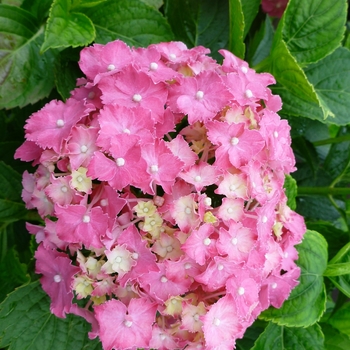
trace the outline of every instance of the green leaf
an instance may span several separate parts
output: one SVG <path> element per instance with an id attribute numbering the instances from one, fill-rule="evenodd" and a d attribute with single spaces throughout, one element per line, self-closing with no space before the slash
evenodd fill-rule
<path id="1" fill-rule="evenodd" d="M 88 8 L 93 7 L 107 0 L 72 0 L 72 9 L 74 9 L 74 11 L 84 8 Z"/>
<path id="2" fill-rule="evenodd" d="M 22 179 L 21 175 L 14 170 L 9 166 L 2 161 L 0 161 L 0 197 L 6 199 L 13 201 L 21 201 L 21 197 L 22 185 L 21 183 Z"/>
<path id="3" fill-rule="evenodd" d="M 251 350 L 256 340 L 262 332 L 263 332 L 267 325 L 267 323 L 258 319 L 256 320 L 255 320 L 253 324 L 245 331 L 244 336 L 242 339 L 237 339 L 236 342 L 236 349 L 239 350 Z"/>
<path id="4" fill-rule="evenodd" d="M 290 328 L 283 326 L 279 326 L 271 322 L 270 322 L 263 333 L 258 338 L 252 350 L 263 350 L 267 349 L 274 350 L 283 350 L 287 349 L 289 350 L 293 349 L 298 350 L 309 350 L 314 349 L 321 350 L 325 349 L 324 344 L 324 337 L 320 326 L 316 324 L 307 328 Z"/>
<path id="5" fill-rule="evenodd" d="M 285 178 L 284 187 L 286 195 L 288 199 L 287 201 L 287 205 L 293 210 L 297 209 L 296 208 L 297 185 L 296 181 L 292 176 L 288 175 L 286 175 Z"/>
<path id="6" fill-rule="evenodd" d="M 330 325 L 325 323 L 321 323 L 322 330 L 324 334 L 325 338 L 325 346 L 327 350 L 342 350 L 349 349 L 350 347 L 350 337 L 338 331 L 338 330 L 334 328 Z"/>
<path id="7" fill-rule="evenodd" d="M 331 175 L 334 180 L 343 175 L 350 166 L 350 154 L 349 150 L 350 144 L 350 140 L 345 142 L 337 143 L 332 144 L 329 152 L 325 160 L 324 165 L 325 170 Z M 338 136 L 342 136 L 347 134 L 347 130 L 343 127 L 338 134 Z"/>
<path id="8" fill-rule="evenodd" d="M 70 10 L 71 0 L 54 0 L 54 1 L 50 10 L 50 14 L 45 32 L 45 40 L 40 50 L 44 52 L 50 48 L 73 47 L 83 46 L 87 45 L 93 41 L 96 35 L 94 26 L 90 19 L 84 14 L 77 12 L 71 12 Z"/>
<path id="9" fill-rule="evenodd" d="M 94 23 L 96 30 L 96 42 L 104 44 L 110 41 L 118 39 L 122 40 L 131 46 L 147 46 L 153 43 L 157 43 L 163 41 L 171 41 L 173 37 L 169 24 L 159 11 L 147 5 L 140 0 L 122 0 L 116 1 L 108 0 L 90 9 L 86 9 L 85 13 Z"/>
<path id="10" fill-rule="evenodd" d="M 43 27 L 39 27 L 35 18 L 28 12 L 20 8 L 0 4 L 0 108 L 12 108 L 17 106 L 22 107 L 28 104 L 32 104 L 49 95 L 53 85 L 52 71 L 55 57 L 54 53 L 50 51 L 40 56 L 39 49 L 43 40 Z"/>
<path id="11" fill-rule="evenodd" d="M 302 66 L 316 62 L 323 58 L 335 50 L 340 44 L 344 34 L 347 10 L 346 0 L 307 0 L 290 0 L 284 16 L 283 39 L 292 55 Z"/>
<path id="12" fill-rule="evenodd" d="M 167 0 L 165 8 L 165 13 L 176 39 L 184 42 L 188 47 L 192 47 L 202 45 L 210 49 L 214 57 L 219 57 L 217 50 L 227 47 L 228 41 L 228 27 L 229 23 L 228 8 L 228 0 L 217 1 L 205 0 L 200 1 L 182 0 Z"/>
<path id="13" fill-rule="evenodd" d="M 79 54 L 72 48 L 68 48 L 60 53 L 56 61 L 54 73 L 56 86 L 57 90 L 63 99 L 65 100 L 70 97 L 70 92 L 76 88 L 76 79 L 83 76 L 83 74 L 80 69 L 77 62 L 79 58 Z"/>
<path id="14" fill-rule="evenodd" d="M 21 178 L 20 174 L 19 174 L 9 166 L 4 163 L 5 162 L 0 161 L 0 221 L 4 221 L 8 222 L 15 221 L 21 218 L 25 215 L 27 211 L 21 199 L 21 190 L 22 192 Z"/>
<path id="15" fill-rule="evenodd" d="M 48 16 L 51 5 L 53 1 L 54 0 L 24 0 L 21 6 L 24 10 L 26 10 L 36 17 L 41 23 Z"/>
<path id="16" fill-rule="evenodd" d="M 27 267 L 25 264 L 21 263 L 18 257 L 18 252 L 13 248 L 8 249 L 6 254 L 3 258 L 0 263 L 0 281 L 1 285 L 0 294 L 0 301 L 3 301 L 8 293 L 12 292 L 15 288 L 30 281 L 30 277 L 27 273 Z"/>
<path id="17" fill-rule="evenodd" d="M 329 264 L 323 275 L 326 276 L 339 276 L 347 274 L 350 274 L 350 262 L 348 263 L 343 263 Z"/>
<path id="18" fill-rule="evenodd" d="M 305 235 L 302 243 L 296 246 L 299 256 L 297 263 L 301 269 L 300 284 L 294 289 L 289 297 L 284 303 L 280 309 L 276 309 L 271 307 L 262 313 L 259 317 L 266 320 L 270 320 L 280 325 L 284 325 L 292 327 L 307 327 L 318 321 L 325 309 L 326 297 L 325 289 L 322 276 L 327 266 L 327 243 L 321 234 L 315 231 L 308 230 Z"/>
<path id="19" fill-rule="evenodd" d="M 158 9 L 163 5 L 163 0 L 142 0 L 142 1 L 150 6 L 155 8 Z"/>
<path id="20" fill-rule="evenodd" d="M 266 20 L 262 24 L 260 28 L 256 33 L 252 41 L 248 47 L 247 57 L 247 61 L 249 62 L 252 67 L 256 65 L 268 57 L 270 53 L 272 45 L 274 33 L 274 29 L 272 25 L 270 17 L 266 15 Z"/>
<path id="21" fill-rule="evenodd" d="M 244 18 L 244 22 L 245 24 L 243 38 L 245 38 L 259 10 L 260 2 L 262 1 L 258 0 L 241 0 L 241 2 Z"/>
<path id="22" fill-rule="evenodd" d="M 344 294 L 348 297 L 350 298 L 350 274 L 346 274 L 344 275 L 336 276 L 332 277 L 328 277 L 337 288 Z M 337 253 L 329 263 L 331 264 L 342 263 L 350 263 L 350 243 L 348 243 Z"/>
<path id="23" fill-rule="evenodd" d="M 350 123 L 349 111 L 350 107 L 350 73 L 349 68 L 350 52 L 347 48 L 340 47 L 330 55 L 317 63 L 309 66 L 305 70 L 308 79 L 313 85 L 318 96 L 334 115 L 334 118 L 330 118 L 327 122 L 339 125 L 345 125 Z"/>
<path id="24" fill-rule="evenodd" d="M 325 221 L 319 221 L 315 222 L 307 222 L 308 229 L 317 231 L 324 236 L 328 243 L 328 251 L 329 259 L 332 259 L 338 252 L 342 247 L 348 243 L 349 239 L 348 233 L 343 231 L 336 228 L 333 223 Z"/>
<path id="25" fill-rule="evenodd" d="M 97 344 L 98 340 L 92 341 L 88 339 L 87 334 L 90 329 L 90 325 L 82 318 L 72 315 L 67 315 L 67 319 L 61 319 L 50 313 L 50 302 L 49 297 L 42 291 L 39 281 L 33 283 L 20 287 L 9 295 L 0 306 L 0 346 L 4 347 L 11 345 L 11 350 L 40 349 L 60 350 L 83 349 L 101 349 L 101 347 Z"/>
<path id="26" fill-rule="evenodd" d="M 244 34 L 245 24 L 244 17 L 241 0 L 229 0 L 229 7 L 230 25 L 229 46 L 229 50 L 237 56 L 243 59 L 245 55 L 245 51 Z"/>
<path id="27" fill-rule="evenodd" d="M 328 323 L 332 325 L 333 327 L 337 329 L 342 333 L 347 334 L 345 335 L 350 336 L 350 303 L 348 302 L 345 304 L 340 308 L 328 319 Z"/>

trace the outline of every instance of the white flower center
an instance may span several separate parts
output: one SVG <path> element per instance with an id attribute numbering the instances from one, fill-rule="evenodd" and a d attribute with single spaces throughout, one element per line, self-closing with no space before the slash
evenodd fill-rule
<path id="1" fill-rule="evenodd" d="M 159 170 L 158 166 L 156 165 L 151 165 L 150 170 L 152 173 L 157 173 Z"/>
<path id="2" fill-rule="evenodd" d="M 170 252 L 173 251 L 173 247 L 171 246 L 167 246 L 166 250 L 168 251 L 166 252 Z"/>
<path id="3" fill-rule="evenodd" d="M 80 176 L 82 175 L 78 176 L 76 180 L 78 180 L 76 181 L 80 183 L 83 182 L 83 180 L 84 180 L 82 176 Z"/>
<path id="4" fill-rule="evenodd" d="M 114 70 L 115 69 L 115 65 L 111 64 L 109 66 L 108 64 L 107 70 L 110 71 Z"/>
<path id="5" fill-rule="evenodd" d="M 262 222 L 265 223 L 268 221 L 268 218 L 265 216 L 262 217 Z"/>
<path id="6" fill-rule="evenodd" d="M 185 209 L 185 213 L 189 215 L 190 213 L 191 215 L 191 211 L 192 212 L 190 207 L 186 207 Z"/>
<path id="7" fill-rule="evenodd" d="M 195 176 L 194 180 L 196 181 L 194 182 L 200 182 L 202 179 L 200 175 L 196 175 L 198 176 Z"/>
<path id="8" fill-rule="evenodd" d="M 64 120 L 60 119 L 59 118 L 56 122 L 56 126 L 60 128 L 64 126 L 65 124 Z"/>
<path id="9" fill-rule="evenodd" d="M 65 185 L 61 187 L 61 191 L 64 193 L 66 193 L 68 190 L 67 185 L 66 187 Z"/>
<path id="10" fill-rule="evenodd" d="M 278 138 L 279 135 L 277 131 L 274 131 L 274 134 L 273 134 L 275 138 Z"/>
<path id="11" fill-rule="evenodd" d="M 184 267 L 185 269 L 189 269 L 193 266 L 189 263 L 185 263 Z"/>
<path id="12" fill-rule="evenodd" d="M 139 94 L 134 94 L 133 98 L 132 98 L 134 102 L 140 102 L 142 100 L 142 96 Z"/>
<path id="13" fill-rule="evenodd" d="M 169 280 L 164 276 L 162 276 L 160 280 L 162 283 L 165 283 Z"/>
<path id="14" fill-rule="evenodd" d="M 233 245 L 237 245 L 238 241 L 239 240 L 235 237 L 233 238 L 232 238 L 231 242 Z"/>
<path id="15" fill-rule="evenodd" d="M 100 202 L 101 206 L 107 206 L 108 204 L 108 200 L 106 199 L 102 199 Z"/>
<path id="16" fill-rule="evenodd" d="M 203 242 L 204 245 L 209 246 L 211 242 L 211 239 L 208 237 L 204 239 Z"/>
<path id="17" fill-rule="evenodd" d="M 274 289 L 278 288 L 277 287 L 277 283 L 274 283 L 270 286 Z"/>
<path id="18" fill-rule="evenodd" d="M 58 274 L 53 277 L 54 281 L 54 282 L 58 283 L 61 282 L 62 279 L 60 275 Z"/>
<path id="19" fill-rule="evenodd" d="M 90 221 L 90 217 L 88 215 L 84 215 L 83 218 L 83 222 L 85 223 L 89 223 Z"/>
<path id="20" fill-rule="evenodd" d="M 248 68 L 244 66 L 243 67 L 242 65 L 241 70 L 245 75 L 248 71 Z"/>
<path id="21" fill-rule="evenodd" d="M 169 56 L 171 60 L 175 60 L 176 59 L 176 55 L 172 53 L 169 55 Z"/>
<path id="22" fill-rule="evenodd" d="M 130 130 L 126 128 L 123 130 L 123 133 L 128 134 L 130 134 Z"/>
<path id="23" fill-rule="evenodd" d="M 149 67 L 150 69 L 150 70 L 154 71 L 157 70 L 158 66 L 159 65 L 155 62 L 152 62 Z"/>
<path id="24" fill-rule="evenodd" d="M 253 94 L 251 90 L 247 89 L 245 92 L 245 94 L 246 98 L 250 98 L 253 97 Z"/>
<path id="25" fill-rule="evenodd" d="M 236 137 L 232 137 L 230 141 L 231 145 L 237 145 L 239 143 L 239 139 Z"/>
<path id="26" fill-rule="evenodd" d="M 139 256 L 139 254 L 135 252 L 133 253 L 132 253 L 131 257 L 135 260 L 137 260 Z"/>
<path id="27" fill-rule="evenodd" d="M 204 92 L 200 90 L 198 91 L 197 91 L 196 95 L 196 99 L 199 100 L 203 99 L 204 95 Z"/>
<path id="28" fill-rule="evenodd" d="M 125 165 L 125 159 L 123 158 L 117 158 L 116 161 L 117 166 L 118 166 L 120 167 Z"/>
<path id="29" fill-rule="evenodd" d="M 213 321 L 213 323 L 215 326 L 219 326 L 221 322 L 220 319 L 215 317 Z"/>
<path id="30" fill-rule="evenodd" d="M 217 267 L 218 270 L 220 271 L 224 269 L 224 265 L 222 264 L 218 264 Z"/>
<path id="31" fill-rule="evenodd" d="M 80 151 L 83 153 L 86 153 L 88 149 L 89 148 L 85 145 L 83 145 L 80 147 Z"/>
<path id="32" fill-rule="evenodd" d="M 238 293 L 239 295 L 243 295 L 245 293 L 245 289 L 243 287 L 239 287 L 238 289 Z"/>
<path id="33" fill-rule="evenodd" d="M 125 326 L 129 328 L 130 327 L 132 326 L 133 322 L 129 320 L 125 320 L 124 323 Z"/>
<path id="34" fill-rule="evenodd" d="M 193 318 L 195 321 L 199 321 L 200 316 L 196 313 L 193 317 Z"/>

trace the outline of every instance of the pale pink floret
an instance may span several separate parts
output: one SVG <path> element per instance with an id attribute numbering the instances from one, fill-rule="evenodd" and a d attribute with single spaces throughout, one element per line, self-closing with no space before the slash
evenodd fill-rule
<path id="1" fill-rule="evenodd" d="M 144 298 L 131 299 L 127 308 L 121 301 L 113 299 L 94 307 L 95 313 L 100 329 L 99 334 L 104 350 L 137 348 L 148 347 L 152 336 L 152 324 L 154 324 L 157 305 Z"/>
<path id="2" fill-rule="evenodd" d="M 73 126 L 81 119 L 88 114 L 91 109 L 87 108 L 83 102 L 72 99 L 68 99 L 64 104 L 62 101 L 56 101 L 54 100 L 45 105 L 40 111 L 33 114 L 32 115 L 25 126 L 27 140 L 36 142 L 42 149 L 50 148 L 59 153 L 64 142 L 68 137 Z"/>
<path id="3" fill-rule="evenodd" d="M 244 330 L 244 325 L 239 318 L 233 297 L 228 293 L 226 296 L 218 300 L 210 309 L 206 315 L 202 318 L 203 324 L 203 328 L 206 346 L 206 349 L 215 349 L 230 350 L 235 347 L 235 343 L 236 339 L 242 337 Z"/>
<path id="4" fill-rule="evenodd" d="M 77 266 L 72 266 L 70 258 L 64 253 L 60 253 L 49 248 L 45 249 L 41 243 L 38 248 L 35 254 L 36 262 L 36 273 L 42 274 L 40 281 L 45 292 L 50 296 L 51 300 L 50 310 L 58 317 L 65 318 L 67 313 L 69 313 L 72 304 L 73 294 L 71 287 L 73 280 L 73 276 L 81 270 Z"/>

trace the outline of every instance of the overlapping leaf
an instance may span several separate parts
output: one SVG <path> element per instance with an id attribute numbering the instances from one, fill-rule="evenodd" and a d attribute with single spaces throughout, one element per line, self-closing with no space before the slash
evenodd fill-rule
<path id="1" fill-rule="evenodd" d="M 54 52 L 48 52 L 42 55 L 40 54 L 39 50 L 44 38 L 44 28 L 39 26 L 36 19 L 28 12 L 17 7 L 4 5 L 0 4 L 0 108 L 5 108 L 22 107 L 28 104 L 32 104 L 47 96 L 50 92 L 54 85 L 52 73 L 54 62 Z"/>
<path id="2" fill-rule="evenodd" d="M 58 318 L 50 312 L 49 306 L 50 302 L 49 298 L 42 290 L 38 281 L 19 288 L 10 294 L 0 306 L 0 346 L 5 347 L 11 344 L 11 350 L 29 350 L 40 349 L 63 350 L 80 349 L 93 350 L 102 349 L 97 340 L 93 341 L 88 339 L 87 334 L 90 329 L 90 325 L 82 318 L 68 314 L 66 319 L 62 319 Z"/>
<path id="3" fill-rule="evenodd" d="M 110 41 L 118 39 L 122 40 L 131 46 L 148 46 L 149 44 L 164 41 L 169 41 L 173 39 L 173 35 L 169 24 L 159 11 L 140 0 L 120 0 L 118 1 L 108 0 L 92 8 L 86 10 L 85 13 L 93 22 L 96 29 L 96 42 L 104 44 Z"/>

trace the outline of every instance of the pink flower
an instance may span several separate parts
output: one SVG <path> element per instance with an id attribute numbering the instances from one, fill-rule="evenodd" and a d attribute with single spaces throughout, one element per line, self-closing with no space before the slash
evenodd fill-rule
<path id="1" fill-rule="evenodd" d="M 231 95 L 223 83 L 221 77 L 213 72 L 204 72 L 193 78 L 183 78 L 178 86 L 171 90 L 172 92 L 169 97 L 169 105 L 172 110 L 176 112 L 181 112 L 188 115 L 189 124 L 193 124 L 197 121 L 201 121 L 205 122 L 214 118 L 218 111 L 221 111 L 232 97 Z"/>
<path id="2" fill-rule="evenodd" d="M 82 102 L 72 99 L 68 99 L 65 104 L 64 102 L 54 100 L 44 106 L 40 111 L 33 114 L 25 126 L 27 140 L 33 141 L 42 148 L 52 148 L 55 152 L 60 152 L 64 141 L 68 138 L 72 128 L 78 121 L 88 114 L 90 110 Z"/>
<path id="3" fill-rule="evenodd" d="M 155 320 L 157 305 L 144 298 L 131 299 L 127 308 L 121 301 L 113 299 L 95 307 L 94 309 L 96 318 L 100 327 L 99 336 L 102 342 L 103 350 L 122 349 L 148 347 L 152 334 L 152 326 Z"/>
<path id="4" fill-rule="evenodd" d="M 69 313 L 72 304 L 73 294 L 71 287 L 74 275 L 81 271 L 79 268 L 71 265 L 71 259 L 64 253 L 60 253 L 55 250 L 49 249 L 45 249 L 41 243 L 38 248 L 35 254 L 36 262 L 36 273 L 42 274 L 40 281 L 45 292 L 50 296 L 51 300 L 50 310 L 58 317 L 65 318 L 67 313 Z"/>
<path id="5" fill-rule="evenodd" d="M 228 294 L 216 302 L 202 319 L 203 323 L 203 328 L 206 346 L 207 349 L 225 349 L 230 350 L 235 347 L 235 340 L 241 337 L 243 332 L 243 324 L 239 318 L 233 297 L 229 294 Z"/>

